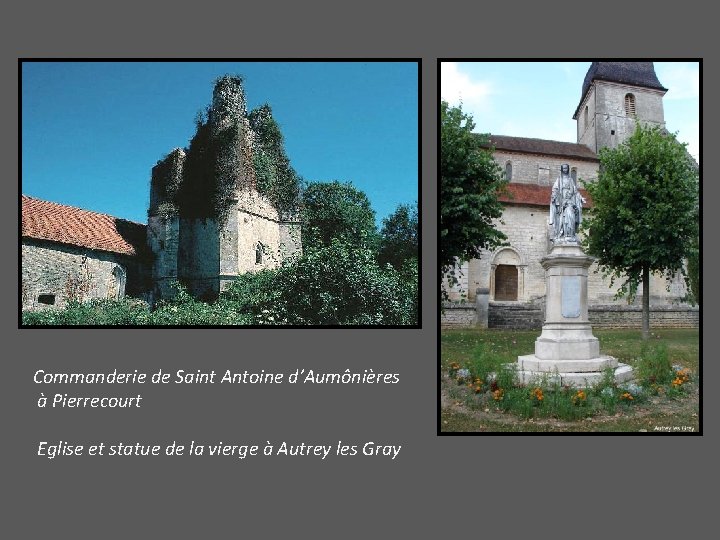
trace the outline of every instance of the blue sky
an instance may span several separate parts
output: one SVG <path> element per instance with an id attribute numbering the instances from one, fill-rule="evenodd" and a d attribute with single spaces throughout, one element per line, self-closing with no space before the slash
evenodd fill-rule
<path id="1" fill-rule="evenodd" d="M 307 181 L 349 181 L 367 194 L 377 215 L 378 224 L 400 204 L 413 204 L 418 198 L 418 72 L 417 63 L 359 62 L 30 62 L 22 65 L 22 192 L 27 195 L 97 211 L 140 222 L 146 222 L 151 167 L 174 147 L 185 147 L 195 132 L 194 117 L 211 102 L 213 81 L 224 73 L 239 74 L 244 78 L 248 110 L 268 102 L 285 138 L 286 150 L 296 171 Z"/>
<path id="2" fill-rule="evenodd" d="M 441 98 L 456 106 L 462 98 L 463 110 L 472 114 L 478 132 L 576 142 L 576 124 L 572 117 L 579 102 L 583 81 L 591 62 L 443 62 L 441 68 Z M 699 132 L 699 62 L 655 62 L 655 70 L 661 84 L 669 89 L 664 98 L 664 111 L 667 130 L 678 133 L 679 141 L 687 143 L 689 152 L 700 162 Z"/>

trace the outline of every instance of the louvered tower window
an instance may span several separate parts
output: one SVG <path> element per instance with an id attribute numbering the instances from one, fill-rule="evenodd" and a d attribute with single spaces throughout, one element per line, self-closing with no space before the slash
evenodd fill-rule
<path id="1" fill-rule="evenodd" d="M 636 116 L 636 112 L 635 97 L 633 94 L 626 94 L 625 99 L 625 111 L 627 116 L 632 116 L 632 117 Z"/>

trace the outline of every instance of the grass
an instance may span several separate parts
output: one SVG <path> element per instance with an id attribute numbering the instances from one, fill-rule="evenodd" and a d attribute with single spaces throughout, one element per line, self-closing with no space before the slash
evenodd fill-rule
<path id="1" fill-rule="evenodd" d="M 456 363 L 485 380 L 487 374 L 499 369 L 502 364 L 515 362 L 518 355 L 532 353 L 539 331 L 465 330 L 444 330 L 441 334 L 442 401 L 441 432 L 583 432 L 593 431 L 612 432 L 672 432 L 699 431 L 699 399 L 696 382 L 677 390 L 668 381 L 664 382 L 666 390 L 657 395 L 652 391 L 631 401 L 620 399 L 621 391 L 600 393 L 600 387 L 594 392 L 588 391 L 587 403 L 577 408 L 572 402 L 572 392 L 544 386 L 543 400 L 532 399 L 533 388 L 508 388 L 500 402 L 494 402 L 491 392 L 476 395 L 472 390 L 459 386 L 446 376 L 452 362 Z M 695 378 L 699 371 L 699 331 L 695 329 L 655 330 L 649 343 L 643 344 L 639 330 L 595 330 L 594 334 L 599 338 L 602 352 L 634 366 L 644 377 L 651 376 L 660 382 L 662 369 L 671 364 L 689 368 Z"/>

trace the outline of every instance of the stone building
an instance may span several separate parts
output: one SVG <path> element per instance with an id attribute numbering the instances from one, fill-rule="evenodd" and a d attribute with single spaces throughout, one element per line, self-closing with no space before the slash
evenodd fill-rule
<path id="1" fill-rule="evenodd" d="M 226 76 L 217 79 L 206 117 L 199 119 L 197 132 L 186 149 L 174 149 L 152 168 L 147 226 L 97 213 L 22 196 L 22 309 L 65 305 L 69 299 L 118 298 L 126 294 L 153 302 L 174 297 L 175 291 L 171 284 L 178 280 L 196 297 L 207 300 L 216 298 L 221 290 L 242 273 L 276 267 L 283 259 L 300 254 L 302 250 L 300 222 L 297 217 L 298 179 L 285 153 L 281 134 L 268 104 L 248 113 L 241 78 Z"/>
<path id="2" fill-rule="evenodd" d="M 23 309 L 35 309 L 51 306 L 63 307 L 71 300 L 85 300 L 95 298 L 120 298 L 127 294 L 139 297 L 147 287 L 146 270 L 147 251 L 145 246 L 146 226 L 107 215 L 37 199 L 23 195 L 21 199 L 21 255 L 22 259 L 21 298 Z"/>
<path id="3" fill-rule="evenodd" d="M 185 284 L 193 295 L 205 299 L 214 299 L 238 274 L 277 266 L 282 260 L 301 252 L 300 224 L 295 212 L 297 194 L 294 183 L 297 179 L 286 158 L 279 133 L 267 105 L 248 114 L 241 79 L 225 75 L 216 82 L 207 118 L 198 122 L 198 131 L 187 149 L 175 149 L 153 168 L 148 225 L 148 243 L 153 255 L 152 270 L 153 298 L 168 298 L 174 294 L 170 284 L 176 280 Z"/>
<path id="4" fill-rule="evenodd" d="M 507 194 L 500 197 L 506 208 L 497 226 L 507 237 L 508 245 L 492 252 L 484 251 L 479 258 L 465 262 L 459 268 L 459 284 L 446 289 L 452 302 L 445 306 L 442 323 L 448 325 L 487 324 L 491 327 L 539 328 L 544 318 L 545 273 L 539 262 L 550 250 L 548 217 L 551 189 L 563 163 L 569 164 L 573 178 L 588 182 L 597 180 L 599 164 L 597 153 L 603 147 L 614 148 L 632 135 L 638 122 L 664 127 L 663 98 L 666 90 L 658 81 L 652 62 L 593 62 L 584 79 L 580 100 L 574 111 L 577 128 L 577 143 L 508 136 L 490 135 L 490 141 L 495 149 L 494 158 L 509 180 Z M 642 287 L 634 304 L 629 305 L 626 299 L 614 299 L 619 283 L 612 287 L 592 265 L 587 286 L 591 321 L 595 326 L 626 326 L 639 324 L 641 314 L 640 299 Z M 698 311 L 682 302 L 686 294 L 685 281 L 680 274 L 669 280 L 654 274 L 651 278 L 651 319 L 654 326 L 697 325 Z M 487 323 L 478 320 L 478 312 L 487 314 Z M 489 302 L 488 308 L 477 309 L 477 302 Z M 581 188 L 581 192 L 587 200 L 589 196 Z"/>

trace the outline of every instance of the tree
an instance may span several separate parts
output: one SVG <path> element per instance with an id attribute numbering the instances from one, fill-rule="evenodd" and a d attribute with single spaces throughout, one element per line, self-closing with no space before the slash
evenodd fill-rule
<path id="1" fill-rule="evenodd" d="M 699 235 L 696 235 L 691 244 L 691 252 L 688 257 L 687 264 L 687 270 L 686 283 L 688 290 L 688 301 L 694 305 L 699 305 L 701 301 L 700 272 L 700 242 Z"/>
<path id="2" fill-rule="evenodd" d="M 669 277 L 680 271 L 684 273 L 683 264 L 692 251 L 692 242 L 698 232 L 698 175 L 692 159 L 684 147 L 675 137 L 656 127 L 645 127 L 638 125 L 635 132 L 626 142 L 614 149 L 605 148 L 600 151 L 600 174 L 597 182 L 585 185 L 594 202 L 591 217 L 583 224 L 588 232 L 584 241 L 584 247 L 587 253 L 595 257 L 603 274 L 611 277 L 611 285 L 618 278 L 624 280 L 617 295 L 634 297 L 641 282 L 643 286 L 642 334 L 644 339 L 649 338 L 649 319 L 650 273 L 660 273 Z"/>
<path id="3" fill-rule="evenodd" d="M 462 112 L 462 107 L 450 107 L 447 102 L 441 101 L 441 150 L 440 207 L 440 269 L 442 274 L 449 274 L 450 279 L 455 279 L 452 270 L 457 260 L 467 260 L 478 257 L 482 249 L 489 249 L 501 244 L 507 237 L 495 228 L 493 220 L 501 217 L 504 209 L 498 200 L 498 192 L 506 183 L 500 168 L 494 161 L 490 150 L 480 147 L 488 142 L 487 137 L 471 133 L 475 126 L 471 116 Z"/>
<path id="4" fill-rule="evenodd" d="M 418 254 L 418 213 L 417 204 L 413 205 L 399 205 L 393 214 L 384 219 L 380 234 L 380 242 L 378 260 L 381 265 L 389 263 L 397 270 L 401 270 L 405 261 L 413 258 L 417 260 Z"/>
<path id="5" fill-rule="evenodd" d="M 328 246 L 334 238 L 342 240 L 346 243 L 360 247 L 376 247 L 377 233 L 375 222 L 375 214 L 365 193 L 355 188 L 352 184 L 334 181 L 329 183 L 317 182 L 309 183 L 302 194 L 303 230 L 302 229 L 303 246 L 313 247 Z"/>

